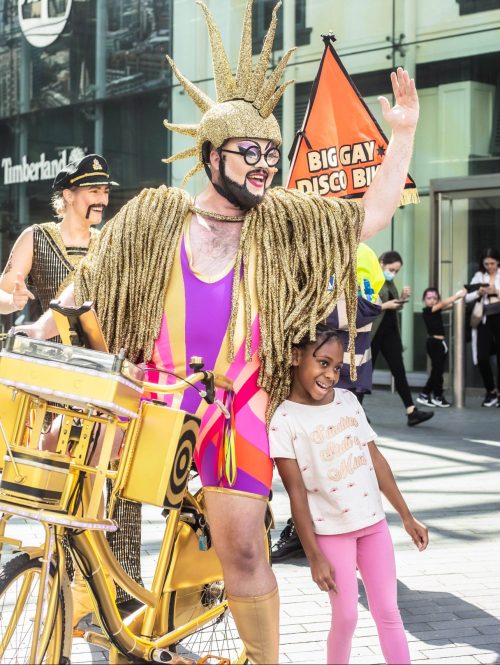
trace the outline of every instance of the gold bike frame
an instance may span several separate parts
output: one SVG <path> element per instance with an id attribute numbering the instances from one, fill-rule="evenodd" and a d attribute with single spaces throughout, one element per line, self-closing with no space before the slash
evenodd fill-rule
<path id="1" fill-rule="evenodd" d="M 129 657 L 152 660 L 152 652 L 175 643 L 212 621 L 226 611 L 227 604 L 224 600 L 184 625 L 159 635 L 159 629 L 167 631 L 165 611 L 161 601 L 178 531 L 181 509 L 170 509 L 150 591 L 145 589 L 128 576 L 112 553 L 102 531 L 111 529 L 109 520 L 99 518 L 99 506 L 106 477 L 117 480 L 117 472 L 108 470 L 116 428 L 126 429 L 130 423 L 124 423 L 113 415 L 95 416 L 90 410 L 86 413 L 67 407 L 44 405 L 38 409 L 37 420 L 49 410 L 70 419 L 76 417 L 84 421 L 106 423 L 106 432 L 96 467 L 85 465 L 80 461 L 72 462 L 70 467 L 94 475 L 94 482 L 89 496 L 85 496 L 86 507 L 84 516 L 58 514 L 47 510 L 37 510 L 25 506 L 13 505 L 10 514 L 8 504 L 1 503 L 5 513 L 0 522 L 0 544 L 14 541 L 4 536 L 5 526 L 11 514 L 21 514 L 36 519 L 43 525 L 45 532 L 39 594 L 34 622 L 34 635 L 39 636 L 31 646 L 30 662 L 37 663 L 37 657 L 45 652 L 50 639 L 50 631 L 57 608 L 58 584 L 53 584 L 48 595 L 42 591 L 46 590 L 54 548 L 54 536 L 60 540 L 65 532 L 69 534 L 71 551 L 85 578 L 107 638 L 88 632 L 87 640 L 114 649 Z M 145 608 L 127 621 L 122 620 L 116 606 L 113 593 L 107 584 L 104 568 L 108 569 L 118 584 L 144 604 Z M 185 389 L 188 383 L 195 384 L 207 375 L 199 371 L 183 381 L 167 386 L 144 383 L 144 387 L 157 393 L 174 393 Z M 189 494 L 186 483 L 183 494 L 190 505 L 202 511 L 197 499 Z M 64 556 L 61 550 L 58 560 L 57 573 L 60 581 L 65 573 Z M 80 440 L 71 453 L 82 460 Z M 40 631 L 42 613 L 45 602 L 47 606 L 44 628 Z M 232 384 L 224 377 L 218 377 L 218 383 L 226 388 Z M 58 451 L 66 452 L 67 438 L 61 448 L 58 443 Z M 9 641 L 5 635 L 1 645 Z"/>

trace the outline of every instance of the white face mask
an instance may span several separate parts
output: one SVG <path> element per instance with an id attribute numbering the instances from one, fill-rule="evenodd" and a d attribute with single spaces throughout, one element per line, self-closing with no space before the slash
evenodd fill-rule
<path id="1" fill-rule="evenodd" d="M 392 281 L 394 278 L 396 274 L 395 272 L 387 270 L 384 270 L 383 272 L 384 276 L 387 281 Z"/>

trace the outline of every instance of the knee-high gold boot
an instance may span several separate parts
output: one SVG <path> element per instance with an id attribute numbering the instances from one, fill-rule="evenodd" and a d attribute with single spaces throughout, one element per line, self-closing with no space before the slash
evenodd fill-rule
<path id="1" fill-rule="evenodd" d="M 73 606 L 73 618 L 72 625 L 74 629 L 83 618 L 94 611 L 94 605 L 90 596 L 88 588 L 84 578 L 79 568 L 75 566 L 75 574 L 71 586 Z M 105 573 L 107 583 L 116 598 L 116 587 L 109 573 Z"/>
<path id="2" fill-rule="evenodd" d="M 227 595 L 228 602 L 241 639 L 245 645 L 247 657 L 252 665 L 277 665 L 279 655 L 279 600 L 278 589 L 276 588 L 269 593 L 261 596 L 238 597 Z"/>

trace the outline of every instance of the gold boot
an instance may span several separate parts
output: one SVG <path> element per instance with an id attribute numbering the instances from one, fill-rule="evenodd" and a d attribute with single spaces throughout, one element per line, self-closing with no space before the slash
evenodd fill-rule
<path id="1" fill-rule="evenodd" d="M 274 665 L 278 663 L 279 651 L 279 600 L 278 589 L 276 588 L 271 592 L 261 596 L 237 597 L 227 595 L 229 605 L 241 639 L 245 646 L 247 658 L 252 665 Z"/>
<path id="2" fill-rule="evenodd" d="M 91 599 L 87 585 L 80 570 L 75 565 L 74 577 L 71 586 L 73 605 L 73 619 L 72 624 L 74 629 L 84 617 L 94 611 L 94 607 Z"/>
<path id="3" fill-rule="evenodd" d="M 94 611 L 94 604 L 92 600 L 85 580 L 79 568 L 75 567 L 75 571 L 74 578 L 71 584 L 72 597 L 73 603 L 73 617 L 72 626 L 75 629 L 81 620 L 86 616 Z M 112 592 L 114 598 L 116 598 L 116 588 L 113 580 L 109 574 L 105 573 L 106 580 L 109 587 Z"/>

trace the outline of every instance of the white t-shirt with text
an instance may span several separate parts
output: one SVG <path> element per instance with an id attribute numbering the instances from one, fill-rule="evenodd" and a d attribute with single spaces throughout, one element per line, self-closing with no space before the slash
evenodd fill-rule
<path id="1" fill-rule="evenodd" d="M 269 436 L 271 457 L 296 459 L 306 490 L 315 533 L 322 535 L 348 533 L 374 524 L 385 518 L 381 496 L 368 445 L 377 436 L 369 424 L 363 409 L 354 395 L 347 390 L 335 389 L 334 400 L 327 405 L 311 406 L 286 400 L 277 409 L 271 421 Z"/>

